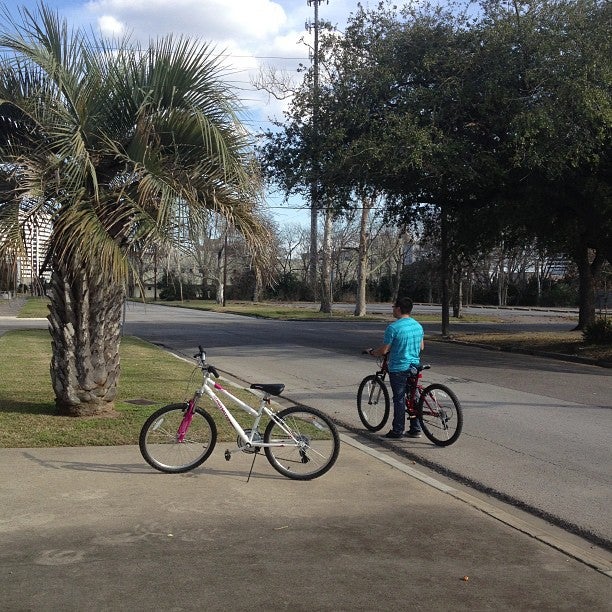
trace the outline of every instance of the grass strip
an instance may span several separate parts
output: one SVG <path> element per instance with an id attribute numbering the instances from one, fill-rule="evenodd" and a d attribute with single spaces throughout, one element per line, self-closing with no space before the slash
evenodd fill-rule
<path id="1" fill-rule="evenodd" d="M 49 312 L 48 306 L 50 302 L 48 298 L 44 297 L 28 297 L 21 308 L 17 318 L 45 318 L 48 316 Z"/>
<path id="2" fill-rule="evenodd" d="M 332 315 L 320 312 L 319 306 L 311 303 L 297 304 L 287 304 L 272 302 L 263 302 L 229 301 L 225 307 L 211 300 L 158 301 L 146 303 L 151 304 L 254 317 L 281 320 L 330 321 L 379 321 L 387 323 L 394 321 L 390 307 L 388 313 L 369 314 L 363 317 L 355 317 L 352 311 L 342 310 L 338 308 L 332 309 Z M 29 297 L 19 313 L 18 318 L 47 318 L 49 299 L 43 298 Z M 461 317 L 461 322 L 492 322 L 501 321 L 498 317 L 488 315 L 466 315 Z M 415 318 L 421 322 L 440 322 L 441 318 L 440 314 L 415 314 Z M 138 302 L 142 300 L 132 300 Z"/>
<path id="3" fill-rule="evenodd" d="M 502 332 L 459 334 L 452 334 L 453 340 L 498 348 L 502 350 L 514 350 L 533 351 L 586 358 L 606 362 L 612 362 L 612 347 L 608 344 L 585 344 L 581 331 L 570 331 L 566 332 L 516 332 L 508 333 Z"/>
<path id="4" fill-rule="evenodd" d="M 148 416 L 161 406 L 187 400 L 202 381 L 199 370 L 194 374 L 194 366 L 140 339 L 125 336 L 121 344 L 121 375 L 118 398 L 115 404 L 117 415 L 110 417 L 66 417 L 57 415 L 49 371 L 51 352 L 50 336 L 46 330 L 9 331 L 0 338 L 0 448 L 25 447 L 95 446 L 137 444 L 140 429 Z M 219 432 L 219 441 L 236 440 L 236 433 L 206 397 L 199 403 L 213 415 Z M 247 390 L 231 386 L 224 382 L 224 388 L 256 408 L 258 399 Z M 234 414 L 243 427 L 250 427 L 252 418 L 238 408 Z"/>

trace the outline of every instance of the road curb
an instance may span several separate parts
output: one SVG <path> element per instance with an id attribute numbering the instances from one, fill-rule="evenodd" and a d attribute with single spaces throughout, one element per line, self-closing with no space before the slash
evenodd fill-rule
<path id="1" fill-rule="evenodd" d="M 609 559 L 591 551 L 566 541 L 520 518 L 468 493 L 446 484 L 402 462 L 396 457 L 392 457 L 361 443 L 347 433 L 340 433 L 341 441 L 398 470 L 441 492 L 445 493 L 460 501 L 509 526 L 583 563 L 612 579 L 612 563 Z"/>

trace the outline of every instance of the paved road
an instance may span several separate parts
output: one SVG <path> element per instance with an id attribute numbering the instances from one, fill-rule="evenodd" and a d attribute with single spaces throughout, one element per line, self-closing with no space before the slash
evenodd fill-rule
<path id="1" fill-rule="evenodd" d="M 529 507 L 609 546 L 612 539 L 612 526 L 609 519 L 612 466 L 609 447 L 612 431 L 612 372 L 606 369 L 534 357 L 521 356 L 429 341 L 423 358 L 433 364 L 427 380 L 447 383 L 455 389 L 465 408 L 465 431 L 457 444 L 445 450 L 434 447 L 425 439 L 395 443 L 396 452 L 407 454 L 476 485 Z M 354 399 L 359 380 L 372 370 L 373 362 L 359 355 L 360 349 L 380 342 L 383 326 L 379 323 L 326 323 L 273 321 L 163 307 L 132 305 L 127 312 L 126 332 L 146 338 L 190 358 L 199 343 L 208 348 L 210 361 L 227 373 L 248 382 L 285 382 L 287 398 L 323 409 L 345 425 L 362 429 L 356 414 Z"/>
<path id="2" fill-rule="evenodd" d="M 612 433 L 612 371 L 600 368 L 540 358 L 515 355 L 428 341 L 424 359 L 434 364 L 427 377 L 431 382 L 444 382 L 455 388 L 465 408 L 465 431 L 457 444 L 447 449 L 437 449 L 424 440 L 393 443 L 395 451 L 415 458 L 494 493 L 511 498 L 609 546 L 612 539 L 609 508 L 612 467 L 608 444 Z M 354 397 L 358 381 L 372 369 L 373 362 L 359 354 L 361 348 L 379 343 L 383 324 L 365 322 L 327 323 L 267 321 L 230 315 L 131 304 L 127 311 L 126 333 L 135 334 L 190 357 L 199 342 L 208 349 L 211 361 L 224 371 L 246 381 L 281 381 L 287 384 L 286 397 L 321 408 L 345 424 L 363 431 L 355 413 Z M 12 320 L 0 320 L 0 330 L 9 326 L 47 326 L 45 321 Z M 425 326 L 433 334 L 436 326 Z"/>

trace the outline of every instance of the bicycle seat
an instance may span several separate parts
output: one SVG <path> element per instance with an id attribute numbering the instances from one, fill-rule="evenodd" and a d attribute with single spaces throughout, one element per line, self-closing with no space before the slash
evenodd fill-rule
<path id="1" fill-rule="evenodd" d="M 270 384 L 254 383 L 250 385 L 250 389 L 254 389 L 263 391 L 263 392 L 274 396 L 278 396 L 284 391 L 285 385 L 281 383 Z"/>
<path id="2" fill-rule="evenodd" d="M 431 366 L 428 364 L 423 364 L 419 365 L 413 365 L 411 366 L 412 372 L 409 373 L 409 376 L 412 375 L 422 372 L 423 370 L 430 369 Z"/>

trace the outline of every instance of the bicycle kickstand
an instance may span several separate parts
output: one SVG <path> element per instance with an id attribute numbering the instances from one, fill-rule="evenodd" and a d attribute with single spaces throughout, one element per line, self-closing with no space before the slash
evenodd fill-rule
<path id="1" fill-rule="evenodd" d="M 253 459 L 246 482 L 248 483 L 250 479 L 254 466 L 255 460 L 260 451 L 257 448 L 253 454 Z"/>
<path id="2" fill-rule="evenodd" d="M 246 482 L 248 483 L 250 479 L 253 470 L 256 457 L 260 453 L 260 449 L 256 447 L 252 450 L 253 459 Z M 232 452 L 238 452 L 244 449 L 238 448 L 233 451 L 231 451 L 228 449 L 225 450 L 224 457 L 226 461 L 231 461 Z"/>

